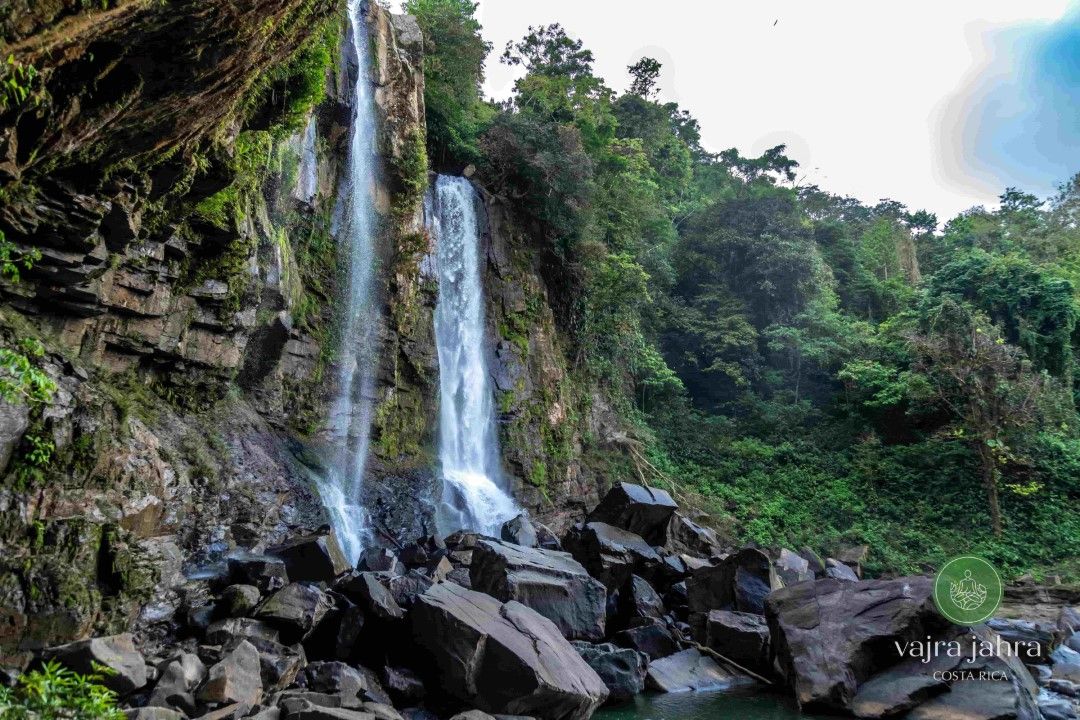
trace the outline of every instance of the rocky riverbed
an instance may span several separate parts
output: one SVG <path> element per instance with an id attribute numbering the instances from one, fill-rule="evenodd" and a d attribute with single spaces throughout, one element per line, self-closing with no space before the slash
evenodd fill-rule
<path id="1" fill-rule="evenodd" d="M 801 711 L 873 718 L 1075 718 L 1080 700 L 1080 608 L 1063 606 L 1055 623 L 1000 619 L 969 628 L 949 624 L 933 606 L 930 577 L 860 579 L 860 567 L 802 550 L 719 547 L 715 533 L 683 515 L 664 490 L 621 483 L 561 538 L 523 515 L 505 524 L 498 538 L 462 531 L 445 538 L 425 537 L 400 547 L 369 549 L 352 568 L 329 529 L 270 547 L 233 548 L 219 564 L 185 581 L 179 610 L 167 617 L 145 618 L 129 633 L 85 640 L 43 650 L 36 661 L 55 660 L 81 673 L 106 665 L 105 683 L 118 693 L 129 717 L 137 720 L 226 719 L 342 720 L 530 717 L 548 720 L 584 720 L 602 707 L 630 703 L 642 693 L 759 689 L 791 695 Z M 900 649 L 928 641 L 980 649 L 970 656 L 903 654 Z"/>

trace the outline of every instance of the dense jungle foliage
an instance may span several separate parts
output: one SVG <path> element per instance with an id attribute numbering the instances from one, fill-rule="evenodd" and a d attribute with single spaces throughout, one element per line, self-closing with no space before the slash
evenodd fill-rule
<path id="1" fill-rule="evenodd" d="M 701 503 L 732 537 L 797 546 L 871 545 L 870 571 L 909 571 L 963 551 L 983 554 L 1011 574 L 1080 576 L 1080 446 L 1075 363 L 1080 265 L 1080 175 L 1047 201 L 1013 188 L 1003 191 L 998 209 L 975 207 L 948 221 L 889 199 L 872 206 L 800 183 L 798 164 L 779 145 L 756 159 L 704 150 L 696 121 L 676 105 L 655 99 L 659 64 L 648 57 L 631 67 L 631 90 L 618 95 L 593 73 L 593 55 L 559 25 L 537 27 L 502 52 L 500 60 L 524 70 L 508 102 L 484 102 L 479 90 L 488 51 L 470 0 L 408 0 L 425 33 L 429 154 L 438 169 L 453 171 L 474 163 L 483 184 L 518 207 L 523 222 L 542 241 L 548 281 L 582 373 L 611 389 L 644 449 L 643 461 Z"/>

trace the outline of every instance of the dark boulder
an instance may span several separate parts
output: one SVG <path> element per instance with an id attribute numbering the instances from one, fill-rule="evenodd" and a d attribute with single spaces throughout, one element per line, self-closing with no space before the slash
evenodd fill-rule
<path id="1" fill-rule="evenodd" d="M 726 670 L 709 657 L 697 650 L 691 648 L 650 663 L 646 678 L 649 687 L 660 692 L 676 692 L 710 690 L 724 690 L 743 685 L 753 684 L 754 681 L 746 676 Z"/>
<path id="2" fill-rule="evenodd" d="M 596 645 L 576 640 L 573 645 L 579 654 L 601 679 L 609 691 L 608 702 L 626 702 L 644 690 L 645 676 L 649 657 L 638 651 L 627 648 L 620 648 L 610 643 Z"/>
<path id="3" fill-rule="evenodd" d="M 434 582 L 440 582 L 446 579 L 450 572 L 454 571 L 454 566 L 445 554 L 441 554 L 430 557 L 428 563 L 418 570 Z"/>
<path id="4" fill-rule="evenodd" d="M 434 584 L 433 580 L 416 570 L 411 570 L 404 575 L 389 577 L 384 581 L 394 600 L 402 609 L 408 611 L 418 596 L 422 594 Z"/>
<path id="5" fill-rule="evenodd" d="M 986 624 L 994 631 L 1017 650 L 1019 658 L 1026 664 L 1044 664 L 1049 662 L 1050 654 L 1056 642 L 1054 626 L 1046 624 L 1029 621 L 1000 618 L 991 618 Z"/>
<path id="6" fill-rule="evenodd" d="M 474 550 L 470 573 L 471 588 L 502 601 L 516 600 L 554 622 L 564 637 L 570 639 L 597 640 L 604 637 L 606 614 L 606 590 L 603 584 L 589 576 L 585 569 L 568 553 L 524 547 L 504 542 L 484 539 L 478 542 Z"/>
<path id="7" fill-rule="evenodd" d="M 444 544 L 447 550 L 452 552 L 457 551 L 467 551 L 473 549 L 482 536 L 477 532 L 466 530 L 459 530 L 447 536 L 444 540 Z"/>
<path id="8" fill-rule="evenodd" d="M 148 706 L 175 707 L 187 713 L 194 709 L 193 692 L 207 677 L 207 668 L 194 653 L 182 653 L 158 666 L 158 678 L 147 701 Z"/>
<path id="9" fill-rule="evenodd" d="M 678 506 L 666 491 L 660 489 L 628 483 L 621 482 L 614 485 L 590 514 L 587 520 L 605 523 L 639 535 L 652 545 L 663 545 L 666 541 L 667 524 Z"/>
<path id="10" fill-rule="evenodd" d="M 847 566 L 861 579 L 863 575 L 863 567 L 869 556 L 869 546 L 864 544 L 860 545 L 844 546 L 840 548 L 835 558 Z"/>
<path id="11" fill-rule="evenodd" d="M 209 668 L 206 681 L 198 691 L 197 698 L 206 703 L 228 704 L 235 703 L 253 706 L 261 700 L 263 692 L 259 653 L 253 645 L 245 640 L 241 640 L 235 647 L 225 653 L 220 660 Z"/>
<path id="12" fill-rule="evenodd" d="M 672 633 L 662 622 L 653 620 L 618 632 L 611 638 L 617 646 L 633 649 L 645 654 L 654 661 L 672 654 L 679 650 L 679 646 Z"/>
<path id="13" fill-rule="evenodd" d="M 528 548 L 534 548 L 538 546 L 537 533 L 527 514 L 521 513 L 504 523 L 500 530 L 500 537 L 504 541 Z"/>
<path id="14" fill-rule="evenodd" d="M 678 555 L 671 554 L 665 551 L 660 551 L 661 562 L 653 575 L 653 579 L 658 589 L 662 590 L 668 588 L 672 585 L 681 582 L 689 575 L 689 571 L 684 560 Z"/>
<path id="15" fill-rule="evenodd" d="M 714 530 L 701 525 L 680 513 L 676 512 L 671 517 L 668 528 L 668 546 L 677 553 L 708 557 L 718 554 L 721 544 Z"/>
<path id="16" fill-rule="evenodd" d="M 527 715 L 548 720 L 586 720 L 607 697 L 608 691 L 598 676 L 581 658 L 552 622 L 517 601 L 502 603 L 490 596 L 448 583 L 434 585 L 418 597 L 410 613 L 414 638 L 427 652 L 438 671 L 437 678 L 445 692 L 486 712 Z"/>
<path id="17" fill-rule="evenodd" d="M 395 553 L 387 548 L 369 548 L 362 552 L 357 564 L 357 570 L 364 571 L 385 572 L 395 576 L 405 573 L 405 568 Z"/>
<path id="18" fill-rule="evenodd" d="M 767 554 L 755 548 L 745 548 L 736 553 L 723 559 L 718 565 L 701 567 L 693 572 L 687 582 L 689 606 L 692 611 L 705 613 L 716 609 L 733 610 L 758 614 L 763 614 L 765 599 L 769 593 L 781 585 Z"/>
<path id="19" fill-rule="evenodd" d="M 989 720 L 1015 718 L 1019 720 L 1043 720 L 1036 706 L 1019 710 L 1016 706 L 1016 690 L 1011 682 L 1001 681 L 965 680 L 951 684 L 948 692 L 942 693 L 913 709 L 905 716 L 907 720 L 952 720 L 985 719 Z"/>
<path id="20" fill-rule="evenodd" d="M 285 565 L 289 579 L 294 583 L 299 581 L 330 582 L 352 567 L 342 550 L 335 533 L 332 529 L 326 528 L 318 533 L 299 537 L 269 549 L 268 554 L 281 558 Z"/>
<path id="21" fill-rule="evenodd" d="M 256 586 L 263 593 L 271 592 L 285 586 L 289 580 L 284 561 L 280 558 L 262 555 L 243 554 L 228 559 L 227 563 L 230 581 L 235 584 L 244 584 Z"/>
<path id="22" fill-rule="evenodd" d="M 125 694 L 146 686 L 148 677 L 145 662 L 141 653 L 135 648 L 133 636 L 129 633 L 95 638 L 75 642 L 48 649 L 43 654 L 44 659 L 53 660 L 80 674 L 90 674 L 96 672 L 96 666 L 103 666 L 109 670 L 102 680 L 102 684 L 120 694 Z"/>
<path id="23" fill-rule="evenodd" d="M 659 555 L 644 539 L 633 533 L 602 522 L 589 522 L 573 526 L 564 539 L 563 546 L 594 577 L 600 580 L 608 590 L 612 591 L 623 585 L 633 572 L 648 578 L 661 562 Z"/>
<path id="24" fill-rule="evenodd" d="M 531 520 L 528 516 L 522 513 L 503 524 L 500 530 L 501 540 L 526 547 L 536 547 L 549 550 L 562 550 L 561 544 L 555 534 L 546 526 L 541 523 Z"/>
<path id="25" fill-rule="evenodd" d="M 302 636 L 303 645 L 309 658 L 317 660 L 347 660 L 352 657 L 353 651 L 366 627 L 366 617 L 363 611 L 342 594 L 330 589 L 325 594 L 331 605 L 321 619 L 317 620 L 311 631 Z M 286 633 L 286 639 L 295 639 L 296 635 Z"/>
<path id="26" fill-rule="evenodd" d="M 404 610 L 399 606 L 390 590 L 380 582 L 378 574 L 371 572 L 361 572 L 348 575 L 335 585 L 336 589 L 360 607 L 367 616 L 384 620 L 397 620 L 404 617 Z"/>
<path id="27" fill-rule="evenodd" d="M 929 699 L 950 689 L 942 674 L 952 672 L 962 662 L 961 658 L 950 657 L 946 654 L 936 654 L 925 663 L 920 659 L 906 659 L 860 684 L 850 704 L 851 711 L 859 718 L 883 718 L 900 716 Z"/>
<path id="28" fill-rule="evenodd" d="M 775 563 L 775 570 L 782 584 L 788 586 L 809 580 L 815 579 L 815 573 L 811 570 L 809 561 L 805 558 L 783 547 Z"/>
<path id="29" fill-rule="evenodd" d="M 302 673 L 302 682 L 303 686 L 316 692 L 337 696 L 347 700 L 369 701 L 386 704 L 392 701 L 373 672 L 361 666 L 353 666 L 337 661 L 320 661 L 309 664 Z"/>
<path id="30" fill-rule="evenodd" d="M 859 577 L 854 570 L 844 563 L 833 558 L 828 558 L 826 562 L 825 577 L 843 581 L 854 582 L 858 581 Z"/>
<path id="31" fill-rule="evenodd" d="M 425 688 L 423 682 L 412 670 L 402 667 L 388 667 L 383 670 L 383 686 L 393 700 L 396 706 L 403 706 L 414 705 L 422 701 L 425 695 Z"/>
<path id="32" fill-rule="evenodd" d="M 447 554 L 448 551 L 444 541 L 434 536 L 421 538 L 402 547 L 398 553 L 399 560 L 409 568 L 415 568 L 424 567 L 434 560 L 437 560 L 439 556 Z"/>
<path id="33" fill-rule="evenodd" d="M 334 606 L 334 602 L 327 594 L 316 586 L 304 583 L 291 583 L 270 596 L 255 612 L 255 617 L 278 629 L 286 642 L 292 642 L 306 637 Z"/>
<path id="34" fill-rule="evenodd" d="M 800 584 L 778 590 L 769 596 L 766 607 L 773 651 L 782 674 L 802 707 L 842 711 L 849 708 L 858 686 L 880 669 L 896 663 L 899 659 L 892 643 L 920 640 L 943 628 L 945 624 L 933 607 L 931 598 L 932 580 L 925 577 L 908 577 L 899 579 L 848 582 L 832 579 Z"/>
<path id="35" fill-rule="evenodd" d="M 631 575 L 627 582 L 619 589 L 615 605 L 613 628 L 626 628 L 644 619 L 662 619 L 666 613 L 664 605 L 660 596 L 646 580 L 636 575 Z"/>
<path id="36" fill-rule="evenodd" d="M 263 681 L 264 690 L 269 692 L 282 690 L 293 684 L 299 672 L 307 663 L 306 655 L 302 646 L 298 644 L 287 646 L 273 641 L 251 637 L 248 641 L 259 651 L 260 671 Z"/>
<path id="37" fill-rule="evenodd" d="M 733 611 L 715 610 L 709 612 L 706 619 L 705 638 L 704 645 L 743 667 L 762 675 L 772 674 L 769 659 L 769 630 L 765 619 L 759 615 Z"/>
<path id="38" fill-rule="evenodd" d="M 808 569 L 813 573 L 816 578 L 825 578 L 826 566 L 824 560 L 811 548 L 807 546 L 803 546 L 799 551 L 799 556 L 808 561 Z"/>
<path id="39" fill-rule="evenodd" d="M 280 634 L 277 629 L 264 622 L 251 618 L 229 618 L 212 623 L 206 630 L 205 639 L 207 643 L 215 645 L 227 645 L 239 640 L 257 638 L 277 642 L 280 638 Z"/>
<path id="40" fill-rule="evenodd" d="M 229 617 L 241 617 L 246 615 L 257 606 L 261 599 L 261 594 L 257 586 L 245 584 L 235 584 L 227 587 L 223 590 L 217 604 L 217 609 Z"/>

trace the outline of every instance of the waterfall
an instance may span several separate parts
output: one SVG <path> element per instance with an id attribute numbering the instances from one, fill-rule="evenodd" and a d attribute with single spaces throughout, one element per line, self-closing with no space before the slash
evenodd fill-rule
<path id="1" fill-rule="evenodd" d="M 335 234 L 348 252 L 348 280 L 341 340 L 339 389 L 331 410 L 330 428 L 337 442 L 337 450 L 329 474 L 319 482 L 320 495 L 347 557 L 354 562 L 371 538 L 369 517 L 364 506 L 363 489 L 374 398 L 375 360 L 377 356 L 377 308 L 374 299 L 374 282 L 377 261 L 375 247 L 376 214 L 373 199 L 377 172 L 376 127 L 369 41 L 364 16 L 365 0 L 349 0 L 348 11 L 356 75 L 347 163 L 335 214 Z"/>
<path id="2" fill-rule="evenodd" d="M 439 445 L 442 487 L 437 522 L 443 535 L 461 528 L 497 535 L 501 523 L 517 514 L 516 506 L 503 487 L 495 424 L 492 388 L 485 355 L 483 294 L 480 273 L 479 240 L 476 192 L 466 178 L 439 175 L 425 199 L 425 216 L 435 240 L 438 272 L 438 298 L 434 318 L 440 382 Z"/>
<path id="3" fill-rule="evenodd" d="M 299 170 L 296 188 L 294 194 L 300 200 L 306 203 L 311 203 L 318 190 L 316 142 L 316 119 L 313 114 L 308 123 L 301 140 Z"/>

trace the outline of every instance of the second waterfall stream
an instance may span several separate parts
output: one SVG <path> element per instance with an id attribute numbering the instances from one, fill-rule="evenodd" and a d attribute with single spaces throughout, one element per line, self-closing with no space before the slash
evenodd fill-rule
<path id="1" fill-rule="evenodd" d="M 376 257 L 375 246 L 376 219 L 373 198 L 375 189 L 377 158 L 375 144 L 376 126 L 369 40 L 364 18 L 365 4 L 362 0 L 350 0 L 348 6 L 352 45 L 350 49 L 356 64 L 356 73 L 346 173 L 339 194 L 335 218 L 336 232 L 347 249 L 348 265 L 346 304 L 344 312 L 338 391 L 331 410 L 330 427 L 337 441 L 337 449 L 330 472 L 320 483 L 320 495 L 346 554 L 353 563 L 372 537 L 365 499 L 364 485 L 374 393 L 374 371 L 377 352 L 375 292 Z"/>
<path id="2" fill-rule="evenodd" d="M 517 507 L 505 488 L 505 479 L 501 469 L 495 421 L 493 391 L 487 360 L 478 214 L 479 199 L 468 179 L 440 174 L 425 199 L 425 217 L 435 241 L 438 282 L 438 297 L 434 320 L 439 369 L 439 457 L 442 484 L 437 520 L 442 535 L 463 528 L 497 536 L 501 523 L 517 514 Z"/>

